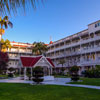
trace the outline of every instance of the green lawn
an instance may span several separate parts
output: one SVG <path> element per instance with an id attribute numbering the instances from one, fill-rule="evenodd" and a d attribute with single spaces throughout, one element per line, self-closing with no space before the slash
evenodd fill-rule
<path id="1" fill-rule="evenodd" d="M 78 84 L 91 85 L 100 86 L 100 78 L 81 78 L 79 79 L 83 81 L 81 82 L 69 82 L 72 84 Z"/>
<path id="2" fill-rule="evenodd" d="M 100 90 L 92 89 L 83 88 L 77 87 L 69 87 L 63 86 L 47 85 L 37 85 L 21 84 L 5 83 L 0 83 L 0 100 L 100 100 Z"/>
<path id="3" fill-rule="evenodd" d="M 8 75 L 1 75 L 0 73 L 0 77 L 4 78 L 8 78 Z"/>

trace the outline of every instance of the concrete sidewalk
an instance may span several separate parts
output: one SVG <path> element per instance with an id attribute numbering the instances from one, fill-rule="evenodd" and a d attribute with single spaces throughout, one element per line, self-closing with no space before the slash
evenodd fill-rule
<path id="1" fill-rule="evenodd" d="M 70 82 L 70 78 L 55 78 L 55 80 L 53 81 L 46 81 L 42 82 L 43 84 L 50 85 L 58 85 L 67 86 L 80 87 L 88 88 L 95 89 L 100 89 L 100 86 L 97 86 L 85 85 L 71 84 L 65 84 Z M 0 83 L 28 83 L 30 84 L 35 83 L 33 81 L 21 80 L 20 79 L 18 76 L 17 78 L 5 79 L 0 80 Z"/>

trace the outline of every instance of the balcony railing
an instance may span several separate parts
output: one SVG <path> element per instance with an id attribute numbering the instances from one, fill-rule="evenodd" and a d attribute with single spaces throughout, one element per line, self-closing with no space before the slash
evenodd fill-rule
<path id="1" fill-rule="evenodd" d="M 63 47 L 56 48 L 47 52 L 48 53 L 54 52 L 55 51 L 59 51 L 59 50 L 68 48 L 80 45 L 88 43 L 93 41 L 100 40 L 100 36 L 95 36 L 94 38 L 90 38 L 87 40 L 80 40 L 79 42 L 68 45 L 64 45 Z"/>

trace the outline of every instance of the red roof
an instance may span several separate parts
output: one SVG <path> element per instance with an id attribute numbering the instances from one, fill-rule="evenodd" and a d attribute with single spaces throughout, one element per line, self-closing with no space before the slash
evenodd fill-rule
<path id="1" fill-rule="evenodd" d="M 54 65 L 51 59 L 50 58 L 46 58 L 53 67 L 54 67 Z"/>
<path id="2" fill-rule="evenodd" d="M 38 57 L 21 57 L 21 60 L 23 67 L 31 67 L 35 65 L 42 56 Z"/>
<path id="3" fill-rule="evenodd" d="M 44 44 L 47 46 L 48 46 L 48 44 Z"/>
<path id="4" fill-rule="evenodd" d="M 19 45 L 14 45 L 12 46 L 21 47 L 27 47 L 29 46 Z"/>
<path id="5" fill-rule="evenodd" d="M 20 57 L 22 64 L 23 67 L 32 67 L 39 61 L 42 56 L 38 56 L 40 57 Z M 46 58 L 49 63 L 54 67 L 54 65 L 51 60 L 50 58 Z"/>
<path id="6" fill-rule="evenodd" d="M 52 44 L 53 42 L 51 40 L 49 44 Z"/>

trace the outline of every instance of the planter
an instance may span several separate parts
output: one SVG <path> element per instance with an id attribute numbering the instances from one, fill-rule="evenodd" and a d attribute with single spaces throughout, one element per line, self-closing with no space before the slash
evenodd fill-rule
<path id="1" fill-rule="evenodd" d="M 37 83 L 38 84 L 42 82 L 43 82 L 44 79 L 42 78 L 33 78 L 33 81 Z"/>

